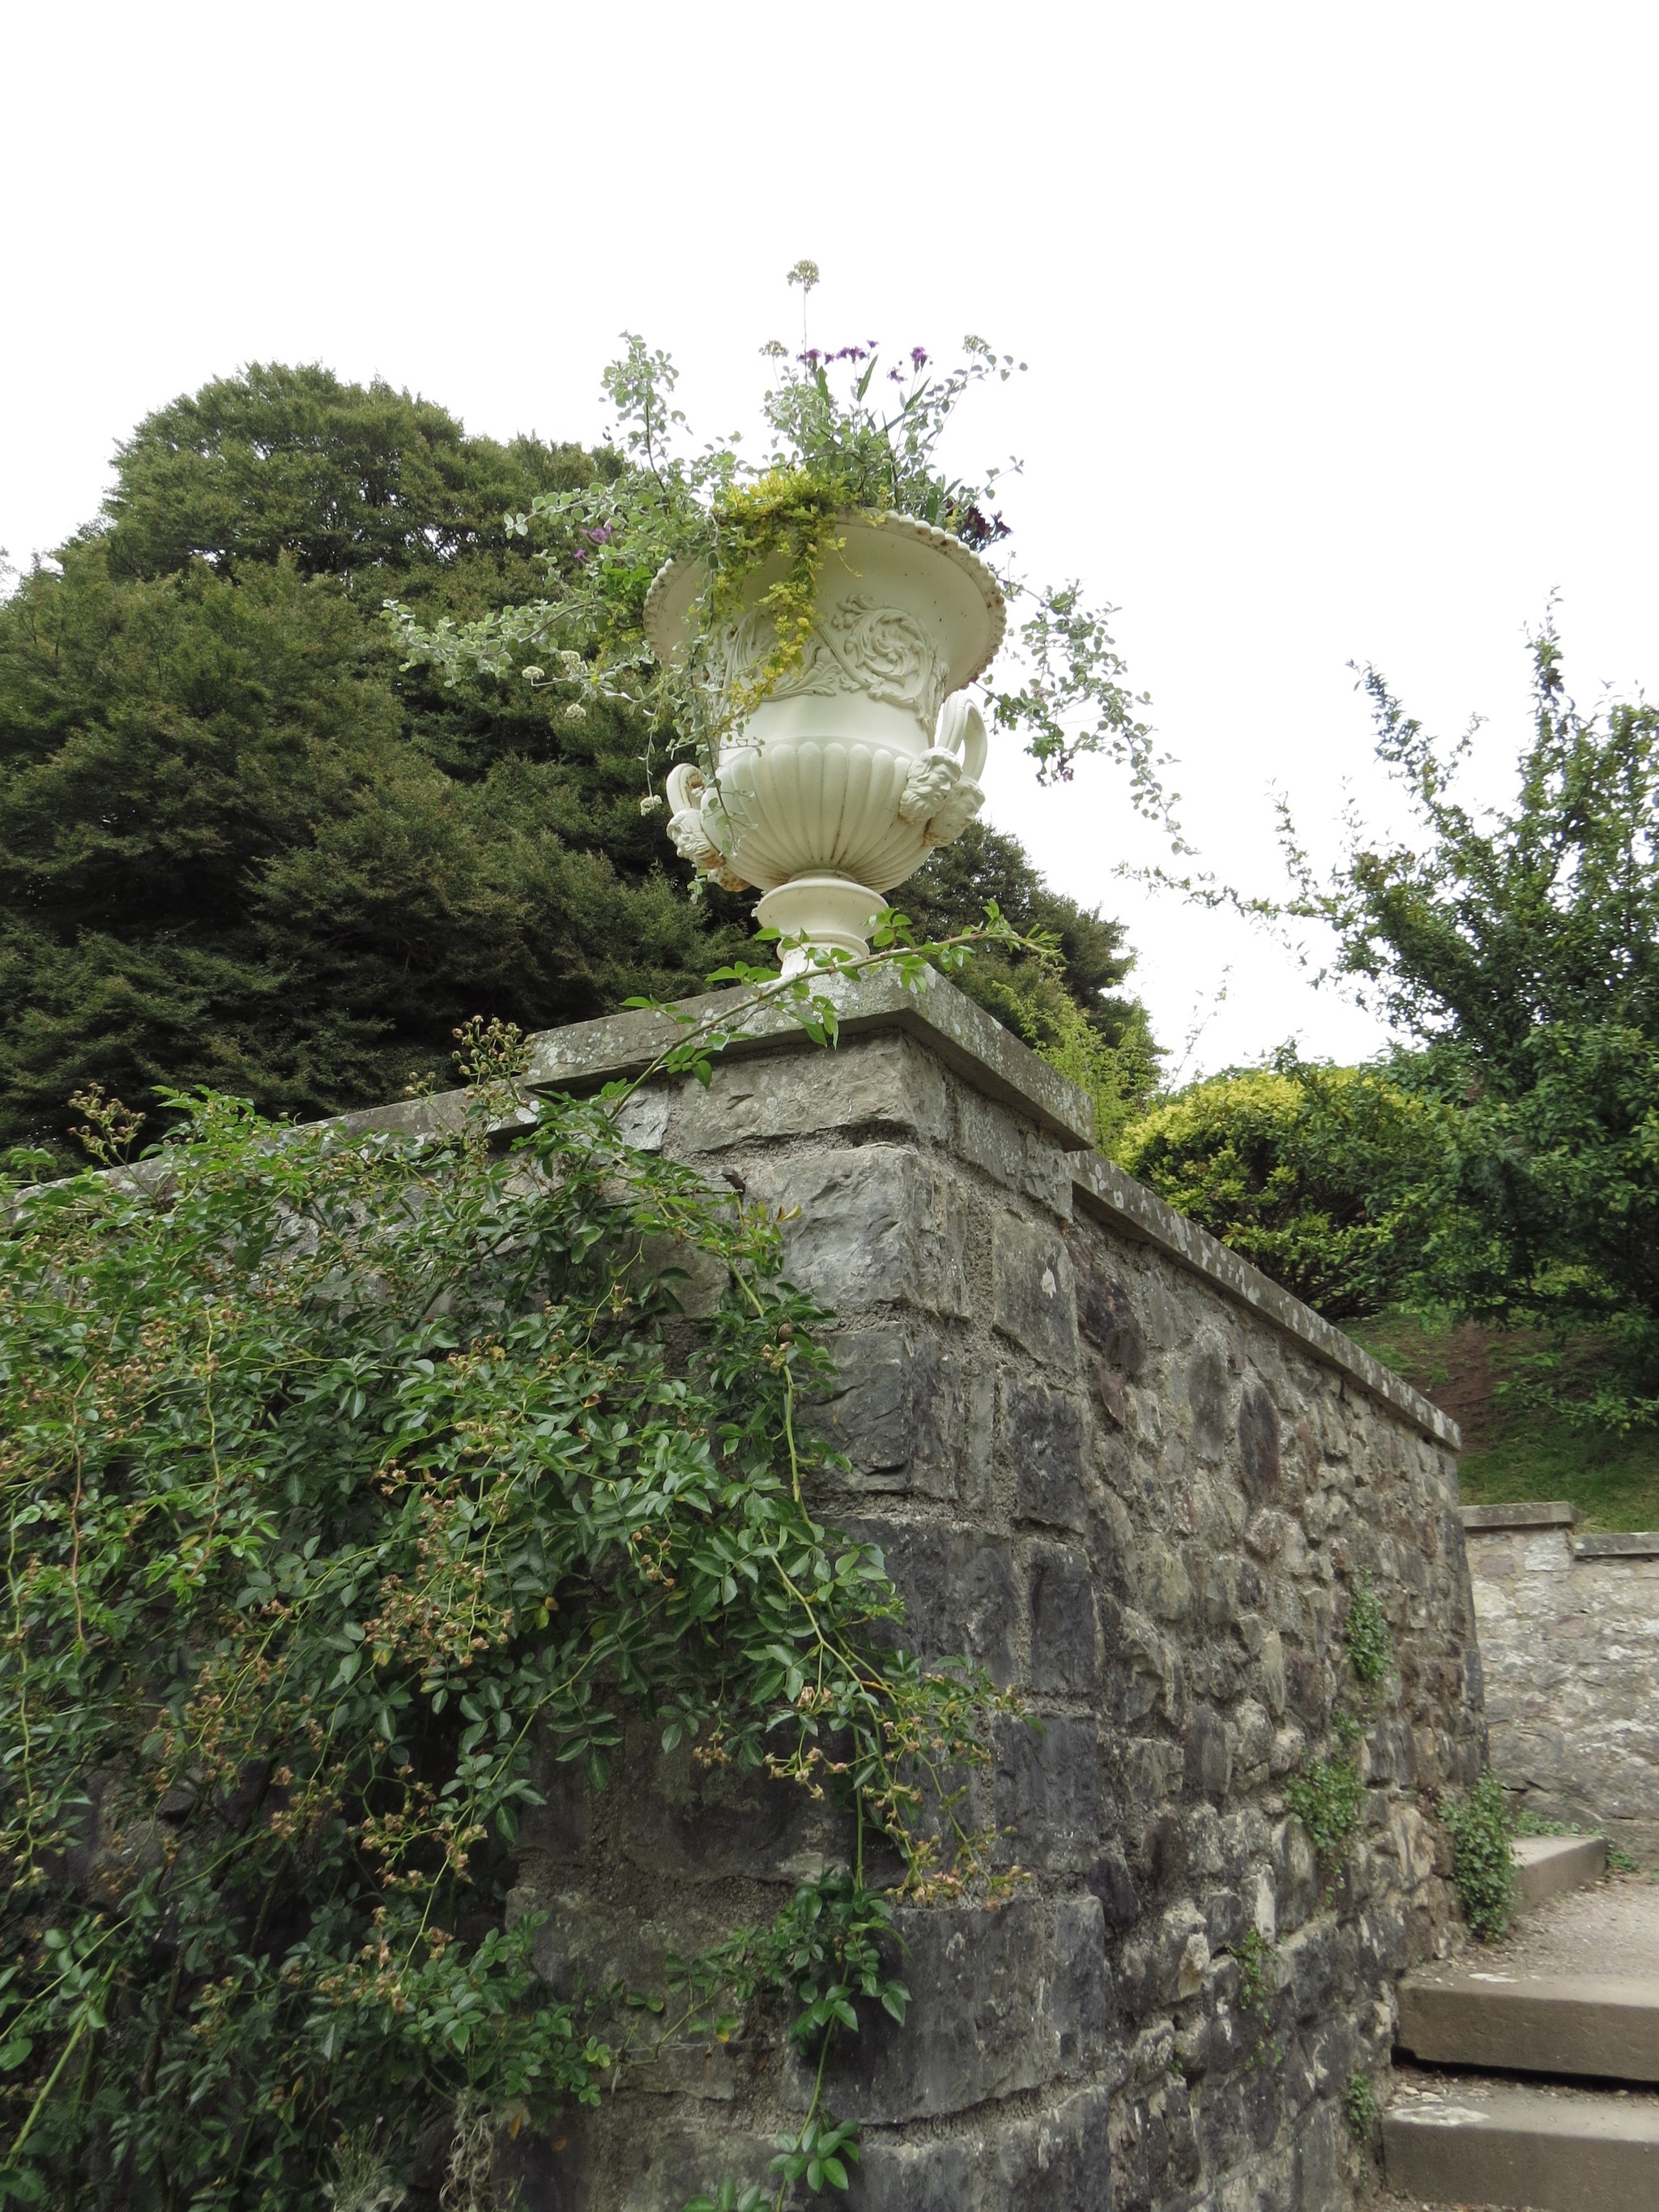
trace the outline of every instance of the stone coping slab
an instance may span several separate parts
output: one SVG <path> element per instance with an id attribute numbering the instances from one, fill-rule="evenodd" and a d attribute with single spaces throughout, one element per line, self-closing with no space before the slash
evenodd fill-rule
<path id="1" fill-rule="evenodd" d="M 836 1004 L 842 1036 L 898 1030 L 914 1037 L 980 1092 L 1011 1107 L 1048 1133 L 1070 1154 L 1075 1194 L 1092 1213 L 1139 1241 L 1152 1243 L 1270 1322 L 1435 1440 L 1456 1451 L 1462 1439 L 1456 1423 L 1337 1328 L 1094 1150 L 1091 1099 L 945 978 L 933 975 L 913 991 L 889 973 L 824 977 L 822 992 Z M 586 1095 L 614 1079 L 636 1076 L 690 1030 L 675 1015 L 722 1026 L 745 1022 L 750 1032 L 726 1046 L 721 1059 L 777 1052 L 805 1042 L 798 1022 L 781 1003 L 754 1005 L 756 992 L 733 988 L 680 1001 L 671 1010 L 636 1009 L 537 1034 L 526 1040 L 526 1089 Z M 373 1109 L 342 1118 L 346 1127 L 416 1130 L 447 1126 L 458 1112 L 460 1093 Z"/>
<path id="2" fill-rule="evenodd" d="M 1460 1507 L 1460 1519 L 1466 1533 L 1486 1530 L 1512 1530 L 1574 1526 L 1577 1518 L 1577 1509 L 1567 1500 Z"/>
<path id="3" fill-rule="evenodd" d="M 1094 1106 L 1085 1092 L 1060 1075 L 970 999 L 936 974 L 912 990 L 890 973 L 825 975 L 814 989 L 836 1006 L 842 1036 L 897 1030 L 919 1038 L 945 1064 L 985 1094 L 1014 1108 L 1071 1151 L 1086 1151 L 1095 1141 Z M 800 1045 L 803 1031 L 787 1005 L 745 988 L 733 988 L 680 1001 L 670 1011 L 636 1009 L 532 1036 L 525 1082 L 530 1089 L 588 1093 L 614 1079 L 637 1075 L 690 1030 L 676 1015 L 713 1024 L 742 1024 L 749 1033 L 726 1045 L 722 1060 Z"/>
<path id="4" fill-rule="evenodd" d="M 1009 1106 L 1051 1135 L 1071 1157 L 1074 1192 L 1089 1212 L 1139 1241 L 1152 1244 L 1267 1320 L 1431 1437 L 1456 1451 L 1462 1443 L 1457 1423 L 1330 1323 L 1093 1149 L 1093 1102 L 959 990 L 935 974 L 913 991 L 890 974 L 825 976 L 822 992 L 836 1004 L 842 1036 L 899 1030 L 915 1038 L 980 1092 Z M 611 1080 L 638 1075 L 690 1031 L 675 1015 L 722 1026 L 746 1021 L 750 1032 L 726 1045 L 721 1059 L 779 1051 L 805 1043 L 798 1022 L 781 1003 L 763 1003 L 744 1016 L 757 993 L 739 988 L 679 1001 L 672 1010 L 635 1009 L 530 1036 L 523 1084 L 528 1091 L 590 1094 Z M 345 1133 L 441 1134 L 459 1125 L 466 1094 L 457 1090 L 331 1117 Z M 527 1107 L 500 1125 L 532 1118 Z"/>
<path id="5" fill-rule="evenodd" d="M 1073 1158 L 1073 1191 L 1090 1212 L 1141 1241 L 1152 1243 L 1258 1313 L 1435 1439 L 1455 1450 L 1461 1448 L 1461 1431 L 1456 1422 L 1322 1316 L 1115 1164 L 1092 1151 Z"/>
<path id="6" fill-rule="evenodd" d="M 1575 1556 L 1583 1559 L 1631 1558 L 1634 1559 L 1659 1558 L 1659 1532 L 1609 1532 L 1587 1534 L 1575 1540 Z"/>

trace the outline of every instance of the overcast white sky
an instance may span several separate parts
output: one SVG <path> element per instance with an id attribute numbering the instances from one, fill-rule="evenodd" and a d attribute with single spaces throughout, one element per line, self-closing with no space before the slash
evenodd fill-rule
<path id="1" fill-rule="evenodd" d="M 969 442 L 1027 464 L 1006 504 L 1025 564 L 1119 604 L 1118 638 L 1178 768 L 1185 820 L 1207 864 L 1255 889 L 1276 889 L 1269 786 L 1286 788 L 1315 842 L 1332 845 L 1346 782 L 1381 807 L 1368 721 L 1346 663 L 1375 659 L 1418 712 L 1449 730 L 1488 713 L 1476 774 L 1498 791 L 1525 713 L 1524 630 L 1557 586 L 1575 689 L 1659 682 L 1659 423 L 1654 398 L 1659 9 L 1601 0 L 1274 4 L 912 4 L 574 7 L 505 0 L 97 5 L 10 12 L 0 112 L 9 198 L 0 373 L 0 543 L 25 562 L 95 509 L 113 445 L 147 410 L 250 359 L 319 360 L 352 378 L 380 374 L 447 403 L 475 430 L 591 439 L 604 422 L 597 374 L 627 327 L 676 354 L 693 423 L 721 429 L 745 417 L 759 386 L 761 341 L 792 331 L 782 271 L 805 254 L 823 265 L 813 335 L 950 348 L 969 329 L 1028 360 L 1031 373 L 976 412 Z M 1118 863 L 1158 857 L 1106 768 L 1051 792 L 1009 757 L 993 774 L 992 811 L 1066 890 L 1127 919 L 1159 1031 L 1176 1046 L 1231 971 L 1192 1066 L 1255 1058 L 1287 1036 L 1338 1057 L 1370 1050 L 1381 1033 L 1255 933 L 1115 879 Z"/>

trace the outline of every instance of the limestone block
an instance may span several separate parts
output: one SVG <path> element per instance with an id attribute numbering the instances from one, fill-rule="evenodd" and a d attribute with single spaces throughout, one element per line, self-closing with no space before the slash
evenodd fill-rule
<path id="1" fill-rule="evenodd" d="M 1103 2086 L 1091 2086 L 1036 2116 L 999 2122 L 994 2113 L 963 2133 L 911 2142 L 895 2141 L 873 2131 L 866 2137 L 861 2166 L 848 2199 L 849 2212 L 1099 2212 L 1109 2157 L 1107 2094 Z"/>
<path id="2" fill-rule="evenodd" d="M 859 1518 L 848 1522 L 848 1534 L 882 1547 L 887 1569 L 904 1601 L 904 1618 L 890 1631 L 893 1641 L 929 1660 L 961 1656 L 984 1668 L 997 1683 L 1006 1686 L 1016 1678 L 1021 1608 L 1020 1579 L 1008 1540 L 975 1528 Z"/>
<path id="3" fill-rule="evenodd" d="M 1030 1686 L 1037 1692 L 1089 1693 L 1097 1688 L 1100 1678 L 1100 1638 L 1093 1579 L 1086 1554 L 1071 1547 L 1045 1541 L 1031 1544 L 1025 1557 L 1030 1629 Z"/>
<path id="4" fill-rule="evenodd" d="M 1183 1559 L 1174 1548 L 1157 1538 L 1148 1538 L 1140 1563 L 1140 1594 L 1151 1611 L 1160 1620 L 1176 1622 L 1187 1618 L 1192 1608 L 1192 1585 Z"/>
<path id="5" fill-rule="evenodd" d="M 671 1085 L 654 1083 L 635 1092 L 623 1103 L 616 1116 L 616 1127 L 623 1142 L 641 1151 L 652 1152 L 661 1150 L 669 1127 L 672 1103 Z"/>
<path id="6" fill-rule="evenodd" d="M 1100 1906 L 1092 1895 L 1054 1904 L 1028 1894 L 997 1911 L 974 1907 L 901 1911 L 897 1928 L 906 1947 L 903 1976 L 918 1995 L 902 2029 L 879 2014 L 832 2058 L 827 2100 L 838 2113 L 878 2125 L 945 2116 L 1089 2072 L 1099 2063 L 1109 2021 L 1110 2002 Z"/>
<path id="7" fill-rule="evenodd" d="M 1181 1817 L 1186 1847 L 1188 1869 L 1193 1876 L 1219 1876 L 1226 1871 L 1219 1815 L 1212 1805 L 1200 1802 L 1185 1808 Z"/>
<path id="8" fill-rule="evenodd" d="M 833 1392 L 811 1424 L 826 1442 L 852 1462 L 854 1487 L 863 1492 L 889 1492 L 978 1503 L 985 1497 L 990 1480 L 994 1379 L 983 1365 L 961 1352 L 933 1330 L 892 1319 L 876 1327 L 838 1331 L 830 1346 L 838 1370 Z"/>
<path id="9" fill-rule="evenodd" d="M 1281 1481 L 1280 1429 L 1278 1412 L 1267 1393 L 1259 1383 L 1248 1383 L 1241 1396 L 1237 1422 L 1240 1469 L 1246 1497 L 1255 1502 L 1276 1496 Z"/>
<path id="10" fill-rule="evenodd" d="M 1292 1819 L 1279 1822 L 1273 1832 L 1273 1863 L 1280 1928 L 1283 1932 L 1300 1927 L 1317 1905 L 1321 1892 L 1320 1873 L 1315 1851 L 1300 1822 Z"/>
<path id="11" fill-rule="evenodd" d="M 1079 1327 L 1086 1343 L 1127 1382 L 1139 1381 L 1146 1367 L 1150 1346 L 1138 1310 L 1140 1301 L 1126 1270 L 1119 1267 L 1099 1237 L 1084 1234 L 1075 1243 L 1075 1292 Z"/>
<path id="12" fill-rule="evenodd" d="M 956 1148 L 962 1158 L 1013 1192 L 1034 1200 L 1048 1212 L 1064 1221 L 1072 1218 L 1073 1185 L 1072 1159 L 1052 1136 L 1011 1113 L 1006 1108 L 959 1085 L 955 1088 Z"/>
<path id="13" fill-rule="evenodd" d="M 1182 1747 L 1161 1737 L 1124 1737 L 1117 1746 L 1121 1779 L 1125 1796 L 1124 1816 L 1127 1820 L 1164 1805 L 1179 1795 L 1182 1761 Z"/>
<path id="14" fill-rule="evenodd" d="M 1251 1698 L 1240 1700 L 1232 1717 L 1234 1768 L 1245 1787 L 1259 1786 L 1266 1777 L 1275 1735 L 1272 1721 L 1266 1709 Z"/>
<path id="15" fill-rule="evenodd" d="M 664 1233 L 642 1238 L 632 1277 L 639 1287 L 661 1280 L 679 1314 L 688 1319 L 705 1319 L 717 1310 L 731 1281 L 728 1269 L 716 1256 L 682 1239 Z"/>
<path id="16" fill-rule="evenodd" d="M 1139 1915 L 1140 1899 L 1130 1869 L 1120 1846 L 1112 1843 L 1097 1857 L 1086 1877 L 1088 1889 L 1101 1905 L 1104 1926 L 1110 1931 L 1130 1926 Z"/>
<path id="17" fill-rule="evenodd" d="M 694 1082 L 684 1086 L 675 1130 L 677 1152 L 702 1155 L 762 1140 L 811 1135 L 832 1130 L 879 1129 L 937 1141 L 948 1134 L 951 1121 L 947 1075 L 936 1057 L 900 1033 L 852 1039 L 831 1053 L 781 1054 L 715 1061 L 708 1089 Z"/>
<path id="18" fill-rule="evenodd" d="M 1008 1832 L 1014 1857 L 1024 1867 L 1085 1873 L 1094 1863 L 1106 1823 L 1102 1755 L 1097 1729 L 1093 1721 L 1048 1714 L 1035 1727 L 1027 1720 L 1005 1718 L 996 1723 L 996 1764 L 994 1802 L 998 1826 Z"/>
<path id="19" fill-rule="evenodd" d="M 1091 1525 L 1092 1496 L 1097 1486 L 1081 1405 L 1074 1395 L 1005 1375 L 998 1393 L 998 1458 L 1012 1470 L 1016 1517 L 1085 1534 Z"/>
<path id="20" fill-rule="evenodd" d="M 1040 1361 L 1074 1372 L 1078 1364 L 1077 1320 L 1072 1263 L 1062 1237 L 1045 1225 L 1005 1209 L 997 1213 L 994 1237 L 994 1316 L 995 1327 Z"/>
<path id="21" fill-rule="evenodd" d="M 1219 1460 L 1231 1441 L 1230 1384 L 1225 1354 L 1218 1342 L 1201 1344 L 1185 1362 L 1179 1380 L 1180 1400 L 1194 1453 L 1202 1460 Z"/>
<path id="22" fill-rule="evenodd" d="M 1113 1605 L 1109 1614 L 1110 1717 L 1120 1725 L 1133 1724 L 1158 1709 L 1170 1716 L 1170 1689 L 1175 1675 L 1176 1660 L 1172 1647 L 1147 1617 L 1130 1607 Z"/>
<path id="23" fill-rule="evenodd" d="M 1338 1955 L 1339 1929 L 1329 1916 L 1322 1915 L 1286 1937 L 1279 1945 L 1279 1962 L 1291 1992 L 1297 2017 L 1304 2021 L 1315 2019 L 1327 2010 L 1336 1991 L 1340 1978 Z"/>
<path id="24" fill-rule="evenodd" d="M 1522 1555 L 1524 1571 L 1531 1575 L 1570 1572 L 1574 1563 L 1571 1534 L 1564 1530 L 1550 1529 L 1534 1535 L 1523 1545 Z"/>
<path id="25" fill-rule="evenodd" d="M 693 1759 L 689 1745 L 665 1754 L 651 1723 L 631 1723 L 612 1786 L 622 1808 L 623 1853 L 628 1863 L 653 1880 L 694 1887 L 734 1876 L 793 1882 L 815 1879 L 826 1865 L 848 1854 L 848 1830 L 844 1818 L 826 1803 L 816 1804 L 799 1788 L 731 1768 L 707 1768 Z"/>
<path id="26" fill-rule="evenodd" d="M 784 1270 L 787 1278 L 846 1317 L 882 1305 L 907 1304 L 939 1314 L 964 1316 L 971 1310 L 968 1276 L 970 1225 L 965 1195 L 948 1170 L 902 1146 L 872 1144 L 845 1151 L 763 1158 L 746 1169 L 749 1196 L 785 1211 Z"/>
<path id="27" fill-rule="evenodd" d="M 1285 1658 L 1282 1638 L 1278 1628 L 1269 1628 L 1264 1634 L 1256 1660 L 1257 1678 L 1267 1708 L 1275 1719 L 1281 1717 L 1285 1711 L 1286 1692 Z"/>

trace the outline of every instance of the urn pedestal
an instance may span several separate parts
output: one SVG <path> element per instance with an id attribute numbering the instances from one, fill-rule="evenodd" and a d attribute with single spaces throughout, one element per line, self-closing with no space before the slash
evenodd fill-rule
<path id="1" fill-rule="evenodd" d="M 980 810 L 987 739 L 982 718 L 962 690 L 988 668 L 1004 635 L 1005 605 L 994 576 L 958 539 L 905 516 L 858 514 L 839 519 L 823 564 L 812 629 L 799 659 L 768 685 L 759 704 L 729 727 L 710 776 L 686 763 L 669 775 L 670 834 L 680 853 L 726 889 L 760 889 L 757 918 L 787 935 L 856 954 L 865 951 L 872 919 L 934 847 L 951 842 Z M 784 572 L 781 556 L 748 579 L 744 612 L 706 638 L 695 627 L 708 572 L 699 562 L 672 562 L 657 578 L 646 605 L 646 634 L 664 660 L 691 654 L 718 704 L 750 692 L 777 640 L 771 619 L 757 602 Z M 796 951 L 785 967 L 805 965 L 805 953 Z"/>

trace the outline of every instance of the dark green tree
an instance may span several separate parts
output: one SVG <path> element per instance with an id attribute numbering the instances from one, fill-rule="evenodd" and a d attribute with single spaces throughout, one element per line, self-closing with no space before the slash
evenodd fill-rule
<path id="1" fill-rule="evenodd" d="M 927 937 L 940 937 L 967 926 L 993 902 L 1022 934 L 1045 933 L 1055 941 L 1059 959 L 1048 966 L 1024 955 L 981 950 L 958 979 L 963 988 L 1094 1098 L 1099 1140 L 1109 1146 L 1130 1117 L 1148 1106 L 1157 1089 L 1160 1056 L 1142 1004 L 1121 990 L 1135 962 L 1121 925 L 1049 888 L 1015 838 L 976 822 L 952 844 L 937 850 L 918 874 L 893 894 Z"/>
<path id="2" fill-rule="evenodd" d="M 1483 817 L 1459 800 L 1454 777 L 1464 745 L 1444 746 L 1406 713 L 1374 669 L 1366 672 L 1382 758 L 1409 794 L 1419 826 L 1407 844 L 1358 840 L 1333 881 L 1321 884 L 1303 866 L 1301 908 L 1336 930 L 1340 967 L 1419 1048 L 1400 1060 L 1400 1077 L 1461 1108 L 1456 1182 L 1471 1229 L 1440 1246 L 1438 1266 L 1445 1294 L 1476 1315 L 1595 1333 L 1612 1353 L 1601 1385 L 1577 1406 L 1586 1418 L 1624 1423 L 1659 1418 L 1659 709 L 1611 697 L 1586 714 L 1565 691 L 1559 640 L 1551 623 L 1534 640 L 1533 724 L 1510 803 Z"/>
<path id="3" fill-rule="evenodd" d="M 69 1094 L 94 1080 L 143 1107 L 158 1085 L 210 1083 L 255 1098 L 266 1109 L 314 1114 L 380 1098 L 447 1070 L 452 1029 L 477 1011 L 532 1029 L 599 1012 L 634 991 L 688 992 L 737 944 L 741 908 L 699 913 L 657 821 L 641 817 L 642 732 L 602 703 L 566 724 L 530 689 L 483 679 L 452 688 L 403 669 L 380 605 L 392 589 L 436 611 L 467 611 L 526 586 L 499 516 L 538 488 L 607 465 L 577 450 L 468 438 L 445 411 L 390 389 L 344 386 L 322 370 L 255 368 L 150 416 L 120 452 L 107 515 L 23 581 L 0 615 L 0 1135 L 53 1139 L 65 1127 Z"/>
<path id="4" fill-rule="evenodd" d="M 750 935 L 749 901 L 713 891 L 697 906 L 657 813 L 641 812 L 650 732 L 631 710 L 593 698 L 573 720 L 566 696 L 515 679 L 405 668 L 382 606 L 393 597 L 427 620 L 467 620 L 534 595 L 545 580 L 501 518 L 541 493 L 613 473 L 616 457 L 574 447 L 470 436 L 446 410 L 385 385 L 350 386 L 321 368 L 256 365 L 155 411 L 119 449 L 106 509 L 0 608 L 0 1140 L 57 1141 L 75 1115 L 65 1101 L 92 1081 L 148 1110 L 158 1087 L 207 1084 L 302 1115 L 376 1102 L 448 1072 L 453 1030 L 476 1012 L 535 1030 L 597 1014 L 634 993 L 690 994 Z M 994 1009 L 1052 1057 L 1081 1010 L 1109 1050 L 1133 1005 L 1103 999 L 1127 965 L 1115 927 L 1048 893 L 1012 840 L 981 838 L 932 872 L 928 921 L 974 921 L 992 896 L 1013 917 L 1057 928 L 1068 953 L 1065 983 L 1028 975 Z"/>
<path id="5" fill-rule="evenodd" d="M 255 363 L 150 414 L 116 453 L 117 483 L 92 533 L 107 538 L 112 574 L 150 578 L 175 573 L 198 557 L 222 573 L 290 555 L 303 574 L 358 579 L 451 566 L 481 550 L 504 551 L 503 512 L 539 492 L 568 489 L 590 479 L 605 462 L 575 447 L 550 447 L 530 437 L 504 444 L 472 435 L 446 410 L 377 380 L 368 386 L 343 383 L 325 368 Z"/>

